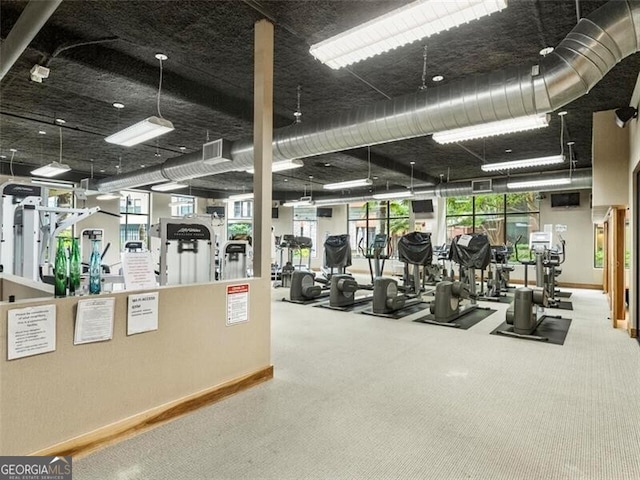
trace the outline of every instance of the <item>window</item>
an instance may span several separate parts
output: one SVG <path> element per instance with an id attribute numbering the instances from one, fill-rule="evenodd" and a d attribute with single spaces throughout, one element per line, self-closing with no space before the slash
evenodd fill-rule
<path id="1" fill-rule="evenodd" d="M 148 240 L 147 235 L 149 228 L 149 210 L 150 194 L 146 192 L 126 191 L 122 195 L 120 202 L 120 250 L 122 251 L 127 241 L 134 241 L 141 240 L 146 244 Z"/>
<path id="2" fill-rule="evenodd" d="M 229 216 L 227 224 L 227 234 L 229 239 L 250 240 L 252 233 L 253 207 L 253 200 L 245 200 L 243 201 L 235 201 L 232 205 L 228 205 L 227 209 Z"/>
<path id="3" fill-rule="evenodd" d="M 539 230 L 539 202 L 534 191 L 524 193 L 479 195 L 474 197 L 468 196 L 447 198 L 447 237 L 450 242 L 457 234 L 482 233 L 488 235 L 491 245 L 515 244 L 518 240 L 518 259 L 529 259 L 528 239 L 530 233 Z"/>
<path id="4" fill-rule="evenodd" d="M 604 229 L 603 225 L 594 225 L 594 255 L 593 264 L 594 268 L 604 268 Z"/>
<path id="5" fill-rule="evenodd" d="M 182 217 L 188 215 L 193 214 L 195 210 L 195 197 L 191 196 L 181 195 L 172 195 L 170 203 L 171 211 L 171 216 L 176 217 Z"/>
<path id="6" fill-rule="evenodd" d="M 301 251 L 301 263 L 308 263 L 310 254 L 312 258 L 316 258 L 317 253 L 317 244 L 318 240 L 317 235 L 317 221 L 316 208 L 307 206 L 293 207 L 293 234 L 296 236 L 302 236 L 311 238 L 313 245 L 310 252 L 306 251 Z"/>
<path id="7" fill-rule="evenodd" d="M 409 232 L 409 220 L 410 202 L 406 200 L 400 201 L 376 201 L 353 203 L 348 206 L 348 230 L 350 237 L 352 256 L 363 258 L 363 255 L 373 243 L 376 234 L 387 234 L 389 238 L 388 253 L 393 256 L 397 251 L 397 243 L 400 237 Z"/>

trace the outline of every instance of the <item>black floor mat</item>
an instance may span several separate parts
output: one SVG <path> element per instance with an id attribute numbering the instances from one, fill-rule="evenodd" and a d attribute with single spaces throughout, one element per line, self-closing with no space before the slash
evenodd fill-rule
<path id="1" fill-rule="evenodd" d="M 572 293 L 573 292 L 565 292 L 559 291 L 561 292 L 556 292 L 556 297 L 563 298 L 567 298 L 571 297 Z"/>
<path id="2" fill-rule="evenodd" d="M 499 303 L 508 304 L 512 303 L 514 299 L 513 295 L 507 295 L 505 296 L 501 296 L 496 298 L 494 297 L 490 297 L 490 299 L 485 298 L 481 297 L 478 298 L 478 301 L 482 301 L 494 303 Z"/>
<path id="3" fill-rule="evenodd" d="M 564 301 L 558 300 L 556 302 L 557 304 L 548 308 L 551 308 L 565 310 L 573 310 L 572 302 L 568 301 Z"/>
<path id="4" fill-rule="evenodd" d="M 362 313 L 368 315 L 394 319 L 399 319 L 418 312 L 426 310 L 429 308 L 429 302 L 423 302 L 418 303 L 389 314 L 381 314 L 373 313 L 371 306 L 359 313 Z"/>
<path id="5" fill-rule="evenodd" d="M 294 304 L 303 305 L 310 305 L 317 304 L 322 302 L 326 302 L 330 299 L 328 295 L 323 296 L 312 299 L 301 301 L 293 301 L 285 297 L 282 298 L 281 301 Z"/>
<path id="6" fill-rule="evenodd" d="M 372 295 L 367 297 L 356 298 L 353 305 L 351 305 L 344 307 L 334 307 L 330 305 L 328 301 L 318 304 L 312 306 L 316 307 L 323 308 L 339 311 L 348 312 L 354 311 L 358 312 L 369 307 L 369 302 L 373 299 Z"/>
<path id="7" fill-rule="evenodd" d="M 497 310 L 489 309 L 480 308 L 473 310 L 457 319 L 448 323 L 459 326 L 455 328 L 464 330 L 468 329 L 475 325 L 489 316 Z M 434 320 L 434 314 L 429 314 L 424 317 L 414 320 L 414 322 L 431 324 L 433 324 L 424 320 Z"/>
<path id="8" fill-rule="evenodd" d="M 540 337 L 544 337 L 548 339 L 545 343 L 549 343 L 559 345 L 563 345 L 567 335 L 572 320 L 568 318 L 563 318 L 544 316 L 544 320 L 532 334 Z M 504 322 L 501 325 L 491 332 L 492 335 L 507 336 L 497 333 L 499 331 L 513 331 L 513 327 Z M 530 340 L 534 340 L 524 337 L 521 339 Z"/>

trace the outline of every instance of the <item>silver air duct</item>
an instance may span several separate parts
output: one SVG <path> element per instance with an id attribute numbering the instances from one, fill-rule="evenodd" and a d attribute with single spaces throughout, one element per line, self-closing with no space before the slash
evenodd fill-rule
<path id="1" fill-rule="evenodd" d="M 523 191 L 531 191 L 531 188 L 517 189 L 508 188 L 507 184 L 512 181 L 524 182 L 539 181 L 544 181 L 569 178 L 569 171 L 558 171 L 496 178 L 492 178 L 492 191 L 486 193 L 491 194 L 513 193 Z M 466 180 L 439 184 L 432 187 L 414 189 L 414 197 L 409 198 L 408 200 L 438 197 L 470 196 L 476 194 L 472 188 L 472 180 Z M 570 185 L 552 185 L 538 188 L 539 191 L 558 191 L 592 189 L 592 169 L 579 169 L 572 172 Z M 372 193 L 365 196 L 322 198 L 315 200 L 315 205 L 327 205 L 370 201 L 374 199 Z"/>
<path id="2" fill-rule="evenodd" d="M 553 52 L 542 59 L 539 65 L 532 67 L 509 68 L 492 74 L 481 75 L 389 100 L 382 101 L 326 119 L 291 125 L 274 131 L 273 146 L 273 161 L 301 158 L 432 134 L 439 131 L 529 115 L 549 113 L 586 94 L 610 70 L 622 59 L 640 50 L 640 0 L 612 0 L 579 22 Z M 152 183 L 160 175 L 169 180 L 183 180 L 250 168 L 253 164 L 252 137 L 235 141 L 231 147 L 232 162 L 211 166 L 197 164 L 200 155 L 192 154 L 168 160 L 165 164 L 180 160 L 180 167 L 173 168 L 170 176 L 163 176 L 164 165 L 156 166 L 143 174 L 139 171 L 110 178 L 97 182 L 99 191 L 113 191 Z"/>

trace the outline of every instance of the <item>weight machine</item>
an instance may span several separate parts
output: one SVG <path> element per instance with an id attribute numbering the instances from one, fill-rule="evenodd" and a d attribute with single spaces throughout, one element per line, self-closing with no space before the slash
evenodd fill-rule
<path id="1" fill-rule="evenodd" d="M 37 185 L 8 182 L 0 186 L 2 196 L 0 240 L 0 264 L 4 272 L 37 281 L 41 281 L 53 272 L 56 237 L 64 230 L 100 211 L 100 207 L 86 208 L 65 208 L 43 206 L 43 200 L 46 189 Z"/>

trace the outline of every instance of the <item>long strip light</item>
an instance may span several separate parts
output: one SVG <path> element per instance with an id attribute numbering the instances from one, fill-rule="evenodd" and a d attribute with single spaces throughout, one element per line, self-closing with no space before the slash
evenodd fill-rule
<path id="1" fill-rule="evenodd" d="M 61 174 L 70 171 L 71 169 L 68 165 L 54 161 L 46 165 L 38 168 L 30 172 L 32 175 L 46 177 L 50 178 Z"/>
<path id="2" fill-rule="evenodd" d="M 164 192 L 176 190 L 188 187 L 189 185 L 176 182 L 168 182 L 164 183 L 158 184 L 151 186 L 151 190 L 159 192 Z"/>
<path id="3" fill-rule="evenodd" d="M 413 197 L 414 193 L 408 190 L 407 191 L 393 192 L 388 192 L 377 194 L 372 195 L 373 198 L 377 200 L 396 199 L 406 198 Z"/>
<path id="4" fill-rule="evenodd" d="M 282 206 L 289 207 L 306 206 L 310 206 L 315 204 L 315 201 L 307 199 L 305 200 L 295 200 L 289 201 L 282 203 Z"/>
<path id="5" fill-rule="evenodd" d="M 253 191 L 249 193 L 238 194 L 230 195 L 226 200 L 233 201 L 250 200 L 254 198 L 254 196 Z"/>
<path id="6" fill-rule="evenodd" d="M 154 116 L 152 116 L 105 138 L 106 142 L 128 147 L 139 144 L 174 130 L 173 124 L 168 120 Z"/>
<path id="7" fill-rule="evenodd" d="M 289 170 L 299 168 L 304 166 L 303 161 L 298 159 L 293 159 L 274 163 L 273 162 L 271 170 L 273 172 L 277 172 Z M 246 170 L 248 173 L 253 174 L 255 173 L 255 169 L 253 167 Z"/>
<path id="8" fill-rule="evenodd" d="M 565 159 L 564 155 L 556 155 L 552 156 L 533 158 L 511 161 L 495 163 L 485 164 L 481 166 L 481 169 L 486 172 L 500 171 L 507 170 L 531 167 L 536 167 L 557 164 L 564 163 Z"/>
<path id="9" fill-rule="evenodd" d="M 536 188 L 550 186 L 556 186 L 567 185 L 571 184 L 571 178 L 558 178 L 556 179 L 552 179 L 529 181 L 516 181 L 507 183 L 507 188 L 512 189 L 532 188 Z"/>
<path id="10" fill-rule="evenodd" d="M 311 46 L 310 53 L 317 59 L 334 69 L 340 68 L 446 30 L 504 9 L 507 5 L 506 0 L 460 0 L 452 1 L 430 0 L 418 0 Z"/>
<path id="11" fill-rule="evenodd" d="M 113 200 L 122 198 L 122 196 L 117 192 L 110 192 L 106 193 L 100 194 L 95 197 L 97 201 L 102 201 Z"/>
<path id="12" fill-rule="evenodd" d="M 527 116 L 475 125 L 444 131 L 434 133 L 432 137 L 435 142 L 442 144 L 455 143 L 467 140 L 483 138 L 487 137 L 530 130 L 548 126 L 549 122 L 549 115 L 537 115 Z"/>
<path id="13" fill-rule="evenodd" d="M 373 184 L 372 180 L 369 178 L 360 179 L 340 182 L 335 183 L 331 183 L 323 185 L 323 189 L 328 190 L 336 190 L 352 188 L 360 187 L 369 186 Z"/>

